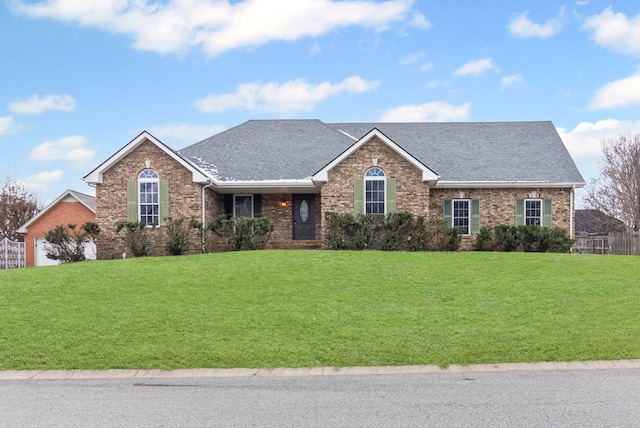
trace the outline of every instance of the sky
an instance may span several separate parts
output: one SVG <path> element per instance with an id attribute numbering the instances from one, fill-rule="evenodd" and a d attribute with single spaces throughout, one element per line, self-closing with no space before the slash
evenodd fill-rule
<path id="1" fill-rule="evenodd" d="M 629 133 L 640 133 L 640 4 L 637 0 L 511 1 L 463 0 L 438 1 L 416 0 L 235 0 L 0 0 L 0 183 L 18 179 L 46 205 L 68 189 L 95 194 L 81 178 L 145 130 L 174 149 L 180 149 L 250 119 L 318 119 L 327 122 L 436 121 L 552 121 L 587 183 L 598 175 L 602 142 Z"/>

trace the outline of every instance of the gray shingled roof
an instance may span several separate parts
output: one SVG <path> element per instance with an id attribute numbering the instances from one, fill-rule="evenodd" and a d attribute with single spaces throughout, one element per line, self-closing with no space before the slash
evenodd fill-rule
<path id="1" fill-rule="evenodd" d="M 300 179 L 311 177 L 355 142 L 350 136 L 360 139 L 375 127 L 441 177 L 441 181 L 469 181 L 564 183 L 578 184 L 584 181 L 551 121 L 537 122 L 382 123 L 324 123 L 318 120 L 273 120 L 261 121 L 251 120 L 179 151 L 179 153 L 206 171 L 213 172 L 218 179 L 225 181 Z"/>
<path id="2" fill-rule="evenodd" d="M 352 144 L 353 140 L 318 120 L 251 120 L 179 151 L 180 154 L 204 170 L 224 181 L 302 179 L 310 177 Z"/>
<path id="3" fill-rule="evenodd" d="M 87 195 L 73 190 L 68 190 L 69 194 L 70 193 L 94 212 L 96 211 L 96 201 L 94 196 Z"/>

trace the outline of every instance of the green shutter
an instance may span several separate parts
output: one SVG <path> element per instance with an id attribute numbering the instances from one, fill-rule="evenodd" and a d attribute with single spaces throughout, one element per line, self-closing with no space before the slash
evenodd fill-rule
<path id="1" fill-rule="evenodd" d="M 475 234 L 479 233 L 480 229 L 480 203 L 479 199 L 471 199 L 471 220 L 470 224 L 471 230 L 471 234 Z"/>
<path id="2" fill-rule="evenodd" d="M 453 227 L 452 214 L 452 200 L 450 199 L 444 199 L 443 204 L 443 210 L 445 226 L 449 228 Z"/>
<path id="3" fill-rule="evenodd" d="M 354 179 L 354 215 L 356 216 L 360 214 L 364 214 L 364 179 Z"/>
<path id="4" fill-rule="evenodd" d="M 396 178 L 387 178 L 387 214 L 395 213 L 397 204 L 396 197 Z"/>
<path id="5" fill-rule="evenodd" d="M 545 227 L 552 227 L 552 199 L 544 199 L 543 204 L 543 221 L 542 225 Z"/>
<path id="6" fill-rule="evenodd" d="M 127 180 L 127 222 L 136 222 L 139 220 L 138 215 L 138 189 L 136 180 Z"/>
<path id="7" fill-rule="evenodd" d="M 516 202 L 516 226 L 524 225 L 525 224 L 524 217 L 524 199 L 517 199 Z"/>
<path id="8" fill-rule="evenodd" d="M 166 220 L 169 216 L 169 187 L 168 180 L 159 180 L 159 189 L 160 195 L 159 205 L 160 225 L 166 225 Z"/>

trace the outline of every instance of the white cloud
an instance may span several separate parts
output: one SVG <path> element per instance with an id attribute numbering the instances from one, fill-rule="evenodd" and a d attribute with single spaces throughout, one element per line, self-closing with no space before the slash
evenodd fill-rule
<path id="1" fill-rule="evenodd" d="M 64 111 L 68 112 L 74 110 L 76 106 L 76 100 L 71 96 L 66 94 L 64 95 L 43 95 L 45 96 L 33 95 L 26 99 L 14 102 L 9 105 L 9 109 L 14 113 L 19 114 L 24 114 L 29 115 L 40 114 L 48 110 Z"/>
<path id="2" fill-rule="evenodd" d="M 640 133 L 640 121 L 621 121 L 613 119 L 605 119 L 594 123 L 588 122 L 581 122 L 572 130 L 568 131 L 564 128 L 557 128 L 559 134 L 587 182 L 596 177 L 599 170 L 598 166 L 600 159 L 602 146 L 602 142 L 617 137 L 622 134 L 633 133 Z"/>
<path id="3" fill-rule="evenodd" d="M 467 119 L 469 115 L 469 111 L 471 104 L 468 102 L 459 106 L 452 105 L 446 102 L 431 102 L 418 105 L 405 105 L 388 110 L 381 115 L 380 122 L 416 122 L 433 121 L 437 122 L 448 121 L 463 121 Z"/>
<path id="4" fill-rule="evenodd" d="M 161 139 L 172 139 L 179 140 L 191 143 L 195 143 L 225 130 L 227 127 L 220 125 L 200 125 L 178 124 L 171 124 L 169 125 L 163 125 L 150 128 L 150 132 L 155 136 Z"/>
<path id="5" fill-rule="evenodd" d="M 338 95 L 343 92 L 354 93 L 359 93 L 373 90 L 379 85 L 379 81 L 367 81 L 357 76 L 353 76 L 335 84 L 324 82 L 317 84 L 309 84 L 303 79 L 297 79 L 280 84 L 273 82 L 262 84 L 258 82 L 239 84 L 235 93 L 231 93 L 215 95 L 210 95 L 195 102 L 196 108 L 202 112 L 222 112 L 230 109 L 259 111 L 260 112 L 273 112 L 281 114 L 312 110 L 317 103 L 329 97 Z"/>
<path id="6" fill-rule="evenodd" d="M 519 75 L 521 74 L 511 74 L 513 75 L 506 76 L 501 78 L 501 89 L 504 90 L 509 88 L 515 85 L 523 84 L 524 83 L 524 79 Z"/>
<path id="7" fill-rule="evenodd" d="M 86 168 L 87 164 L 91 163 L 95 154 L 95 150 L 90 149 L 86 147 L 89 142 L 84 136 L 68 136 L 57 140 L 47 141 L 33 148 L 28 158 L 33 161 L 50 162 L 61 160 L 70 162 L 72 166 L 80 168 Z"/>
<path id="8" fill-rule="evenodd" d="M 64 177 L 64 171 L 59 169 L 52 171 L 46 171 L 24 178 L 17 180 L 17 181 L 25 186 L 31 193 L 41 195 L 47 192 L 52 184 L 60 180 Z"/>
<path id="9" fill-rule="evenodd" d="M 226 0 L 170 0 L 161 2 L 149 0 L 111 0 L 89 1 L 67 0 L 47 0 L 34 4 L 20 0 L 14 0 L 10 3 L 13 11 L 35 18 L 51 18 L 73 22 L 83 26 L 99 28 L 110 32 L 132 36 L 136 49 L 155 51 L 160 53 L 183 52 L 199 45 L 208 55 L 215 56 L 238 47 L 257 46 L 275 40 L 294 40 L 304 37 L 315 37 L 340 27 L 360 26 L 386 30 L 391 22 L 406 18 L 414 0 L 364 1 L 306 0 L 285 1 L 255 0 L 234 1 Z M 425 21 L 414 15 L 412 25 L 425 25 Z"/>
<path id="10" fill-rule="evenodd" d="M 410 20 L 404 25 L 402 27 L 399 31 L 400 35 L 407 36 L 407 28 L 428 29 L 431 27 L 431 23 L 428 20 L 422 13 L 418 12 L 414 12 Z"/>
<path id="11" fill-rule="evenodd" d="M 614 49 L 616 51 L 626 54 L 635 54 L 640 52 L 640 14 L 630 19 L 622 13 L 614 13 L 611 8 L 607 8 L 599 15 L 593 16 L 587 20 L 583 26 L 584 29 L 593 31 L 592 38 L 597 44 Z"/>
<path id="12" fill-rule="evenodd" d="M 531 38 L 535 37 L 542 38 L 548 38 L 556 34 L 563 27 L 565 13 L 564 7 L 560 9 L 558 16 L 549 20 L 543 24 L 539 24 L 532 21 L 528 18 L 528 11 L 520 14 L 510 21 L 507 27 L 511 36 L 519 38 Z"/>
<path id="13" fill-rule="evenodd" d="M 416 52 L 411 54 L 410 54 L 400 59 L 400 64 L 403 65 L 409 65 L 413 64 L 417 62 L 422 58 L 424 57 L 424 52 Z"/>
<path id="14" fill-rule="evenodd" d="M 421 71 L 428 71 L 432 69 L 433 69 L 434 66 L 432 62 L 426 62 L 428 63 L 424 63 L 419 69 Z"/>
<path id="15" fill-rule="evenodd" d="M 485 59 L 473 60 L 468 62 L 454 71 L 454 74 L 462 76 L 467 75 L 480 75 L 490 70 L 494 70 L 497 71 L 498 69 L 493 63 L 492 58 L 483 58 Z"/>
<path id="16" fill-rule="evenodd" d="M 611 82 L 598 89 L 595 96 L 589 103 L 588 108 L 593 110 L 610 109 L 640 104 L 640 71 L 631 76 Z"/>
<path id="17" fill-rule="evenodd" d="M 417 12 L 413 12 L 412 18 L 409 24 L 412 27 L 416 28 L 427 29 L 431 27 L 431 24 L 422 13 Z"/>
<path id="18" fill-rule="evenodd" d="M 8 116 L 4 117 L 0 117 L 0 135 L 4 135 L 11 134 L 17 132 L 18 132 L 18 127 L 15 123 L 13 116 Z"/>

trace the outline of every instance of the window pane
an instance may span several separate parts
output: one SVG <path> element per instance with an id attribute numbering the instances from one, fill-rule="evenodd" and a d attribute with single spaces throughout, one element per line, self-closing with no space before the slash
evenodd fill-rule
<path id="1" fill-rule="evenodd" d="M 235 196 L 235 217 L 252 217 L 252 195 L 246 196 Z"/>
<path id="2" fill-rule="evenodd" d="M 453 227 L 457 227 L 460 234 L 469 235 L 469 200 L 453 200 Z"/>
<path id="3" fill-rule="evenodd" d="M 159 187 L 158 174 L 154 171 L 150 169 L 142 171 L 139 175 L 139 182 L 138 186 L 139 192 L 139 200 L 140 222 L 146 225 L 159 225 Z"/>
<path id="4" fill-rule="evenodd" d="M 542 221 L 541 211 L 542 205 L 541 200 L 525 200 L 525 225 L 541 225 Z"/>

